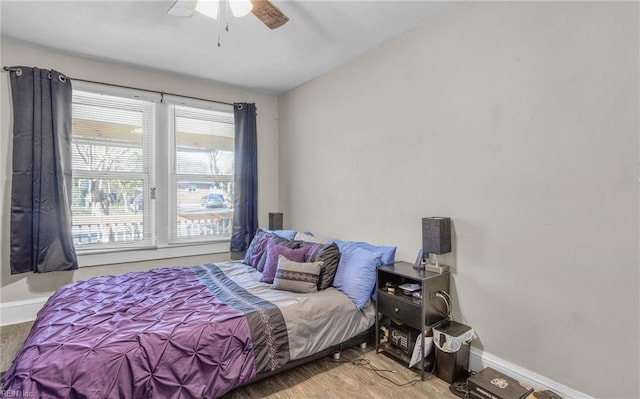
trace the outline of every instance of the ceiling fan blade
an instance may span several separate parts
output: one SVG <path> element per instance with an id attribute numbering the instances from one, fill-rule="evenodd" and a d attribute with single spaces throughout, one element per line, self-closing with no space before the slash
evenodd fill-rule
<path id="1" fill-rule="evenodd" d="M 167 11 L 169 15 L 181 17 L 190 17 L 194 14 L 196 5 L 198 0 L 176 0 L 173 4 Z"/>
<path id="2" fill-rule="evenodd" d="M 252 13 L 259 19 L 268 27 L 271 29 L 275 29 L 285 24 L 289 19 L 286 15 L 268 0 L 251 0 L 253 6 Z"/>

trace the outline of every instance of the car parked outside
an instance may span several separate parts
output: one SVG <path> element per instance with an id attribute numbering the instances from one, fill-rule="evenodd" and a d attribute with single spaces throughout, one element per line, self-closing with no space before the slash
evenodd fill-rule
<path id="1" fill-rule="evenodd" d="M 208 194 L 204 196 L 203 195 L 201 205 L 206 207 L 209 208 L 226 208 L 226 203 L 225 205 L 224 197 L 220 194 Z"/>

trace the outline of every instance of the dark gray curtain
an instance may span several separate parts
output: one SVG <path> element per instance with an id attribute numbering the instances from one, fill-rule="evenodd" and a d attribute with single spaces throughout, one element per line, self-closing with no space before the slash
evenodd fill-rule
<path id="1" fill-rule="evenodd" d="M 234 152 L 235 156 L 234 201 L 233 226 L 230 249 L 232 253 L 245 251 L 258 228 L 257 207 L 257 146 L 256 113 L 255 104 L 234 103 L 235 143 Z"/>
<path id="2" fill-rule="evenodd" d="M 71 228 L 71 143 L 72 93 L 71 82 L 59 72 L 27 67 L 11 67 L 10 74 L 13 109 L 13 164 L 11 206 L 11 233 L 10 256 L 11 273 L 37 272 L 37 273 L 77 269 L 77 258 L 73 244 Z"/>

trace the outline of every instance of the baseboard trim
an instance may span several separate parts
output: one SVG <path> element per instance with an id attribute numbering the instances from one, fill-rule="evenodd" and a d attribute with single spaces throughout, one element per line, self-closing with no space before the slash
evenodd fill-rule
<path id="1" fill-rule="evenodd" d="M 470 369 L 474 371 L 479 371 L 487 367 L 490 367 L 515 379 L 528 386 L 544 390 L 548 389 L 556 393 L 565 398 L 582 399 L 594 399 L 593 397 L 573 389 L 548 378 L 500 358 L 472 347 L 470 355 Z"/>
<path id="2" fill-rule="evenodd" d="M 32 299 L 0 303 L 0 326 L 11 325 L 35 320 L 37 314 L 44 305 L 48 299 L 48 297 L 44 297 L 42 298 L 36 298 Z"/>

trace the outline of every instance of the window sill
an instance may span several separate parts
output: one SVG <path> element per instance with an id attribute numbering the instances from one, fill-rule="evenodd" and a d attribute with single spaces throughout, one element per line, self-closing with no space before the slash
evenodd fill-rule
<path id="1" fill-rule="evenodd" d="M 123 249 L 103 250 L 78 254 L 79 267 L 86 267 L 145 261 L 172 258 L 184 257 L 229 252 L 229 240 L 210 243 L 169 245 L 158 247 L 152 247 L 141 249 Z"/>

